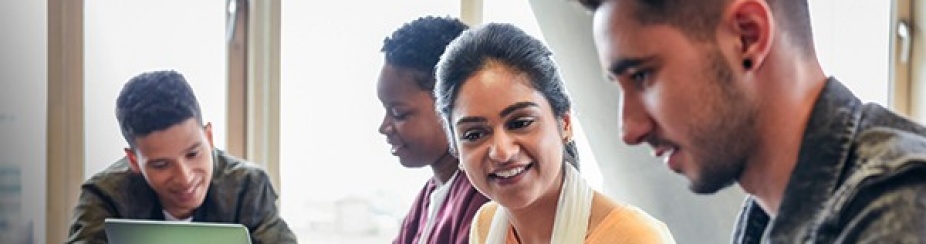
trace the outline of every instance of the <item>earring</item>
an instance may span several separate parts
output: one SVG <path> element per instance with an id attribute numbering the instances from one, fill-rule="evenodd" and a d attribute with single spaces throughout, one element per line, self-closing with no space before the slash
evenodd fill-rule
<path id="1" fill-rule="evenodd" d="M 753 64 L 751 59 L 745 59 L 743 62 L 743 66 L 745 69 L 746 70 L 750 70 L 752 68 Z"/>

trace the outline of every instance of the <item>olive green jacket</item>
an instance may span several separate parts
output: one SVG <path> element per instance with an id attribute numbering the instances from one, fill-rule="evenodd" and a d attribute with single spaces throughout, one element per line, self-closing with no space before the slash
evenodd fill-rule
<path id="1" fill-rule="evenodd" d="M 243 224 L 249 230 L 253 243 L 297 243 L 295 236 L 281 217 L 275 204 L 277 196 L 265 171 L 251 163 L 234 157 L 220 150 L 213 150 L 214 165 L 213 178 L 202 206 L 193 213 L 193 222 L 215 222 Z M 81 186 L 81 193 L 71 222 L 67 243 L 107 243 L 103 222 L 107 218 L 163 220 L 164 216 L 157 195 L 147 183 L 141 174 L 133 173 L 126 158 L 122 158 L 103 171 L 96 174 Z"/>

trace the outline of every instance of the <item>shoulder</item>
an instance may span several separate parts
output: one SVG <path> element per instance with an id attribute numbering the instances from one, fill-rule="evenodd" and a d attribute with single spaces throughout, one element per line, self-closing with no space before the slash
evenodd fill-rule
<path id="1" fill-rule="evenodd" d="M 859 161 L 866 163 L 870 163 L 881 164 L 885 166 L 890 166 L 893 164 L 903 164 L 905 161 L 926 159 L 926 137 L 925 135 L 897 128 L 885 127 L 872 127 L 860 131 L 854 143 L 856 148 L 855 153 Z"/>
<path id="2" fill-rule="evenodd" d="M 926 182 L 922 176 L 926 174 L 926 137 L 912 132 L 892 128 L 876 127 L 861 131 L 856 141 L 854 155 L 854 166 L 837 192 L 835 200 L 837 204 L 862 195 L 880 195 L 910 191 L 919 191 Z"/>
<path id="3" fill-rule="evenodd" d="M 866 128 L 860 131 L 853 145 L 853 149 L 844 182 L 836 190 L 817 220 L 817 233 L 822 236 L 839 235 L 831 237 L 848 242 L 865 242 L 865 238 L 882 237 L 889 233 L 891 238 L 925 238 L 920 233 L 926 226 L 926 212 L 922 206 L 926 199 L 926 169 L 926 137 L 915 127 L 882 123 L 885 125 Z"/>
<path id="4" fill-rule="evenodd" d="M 105 169 L 96 173 L 84 182 L 82 186 L 84 188 L 92 188 L 98 191 L 107 192 L 124 192 L 134 187 L 139 184 L 145 183 L 143 178 L 140 174 L 132 172 L 127 158 L 123 157 L 109 166 Z"/>
<path id="5" fill-rule="evenodd" d="M 269 176 L 265 169 L 254 163 L 231 155 L 219 149 L 215 149 L 215 168 L 214 177 L 219 180 L 224 179 L 229 179 L 231 180 L 223 183 L 230 183 L 235 182 L 244 184 L 265 183 L 269 183 L 270 181 Z"/>
<path id="6" fill-rule="evenodd" d="M 96 173 L 82 184 L 79 198 L 74 210 L 76 218 L 93 218 L 93 216 L 115 216 L 127 218 L 150 218 L 151 211 L 157 207 L 156 195 L 142 175 L 131 170 L 127 158 L 122 158 L 105 169 Z"/>
<path id="7" fill-rule="evenodd" d="M 919 176 L 926 175 L 926 137 L 920 134 L 895 128 L 881 127 L 873 127 L 861 131 L 855 141 L 853 154 L 848 166 L 848 174 L 844 176 L 845 180 L 836 192 L 834 200 L 836 204 L 847 201 L 859 194 L 867 191 L 886 192 L 884 187 L 895 188 L 902 185 L 921 185 L 925 182 L 919 179 L 924 177 L 914 177 L 910 179 L 910 175 Z"/>
<path id="8" fill-rule="evenodd" d="M 473 207 L 479 207 L 486 203 L 490 201 L 489 199 L 480 192 L 472 185 L 464 171 L 460 171 L 453 183 L 451 197 L 456 196 L 453 200 L 464 203 Z"/>
<path id="9" fill-rule="evenodd" d="M 471 243 L 474 243 L 471 241 L 485 240 L 489 230 L 491 228 L 491 224 L 498 206 L 495 202 L 488 202 L 480 207 L 477 212 L 473 220 L 471 225 L 470 236 Z"/>
<path id="10" fill-rule="evenodd" d="M 664 223 L 650 215 L 641 209 L 632 205 L 614 202 L 598 192 L 596 192 L 593 202 L 592 215 L 590 219 L 588 239 L 587 237 L 587 243 L 675 243 L 675 242 L 668 228 Z"/>
<path id="11" fill-rule="evenodd" d="M 926 201 L 926 176 L 926 168 L 920 167 L 916 168 L 910 167 L 893 174 L 888 178 L 873 178 L 861 182 L 857 188 L 839 195 L 845 200 L 834 202 L 835 206 L 827 210 L 825 222 L 819 227 L 822 235 L 834 234 L 838 233 L 837 242 L 844 243 L 895 242 L 907 242 L 911 240 L 921 240 L 926 239 L 926 235 L 922 230 L 926 229 L 926 210 L 923 206 Z"/>
<path id="12" fill-rule="evenodd" d="M 892 112 L 876 104 L 866 104 L 854 138 L 851 151 L 854 167 L 861 169 L 866 167 L 870 169 L 877 168 L 881 170 L 861 170 L 852 172 L 852 174 L 863 174 L 856 177 L 864 177 L 870 174 L 875 175 L 883 173 L 887 173 L 906 166 L 917 161 L 926 161 L 926 127 Z"/>

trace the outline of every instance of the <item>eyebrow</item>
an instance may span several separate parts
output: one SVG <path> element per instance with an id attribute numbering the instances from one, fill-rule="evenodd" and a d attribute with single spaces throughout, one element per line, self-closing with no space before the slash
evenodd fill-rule
<path id="1" fill-rule="evenodd" d="M 503 109 L 499 114 L 500 117 L 504 117 L 518 110 L 523 109 L 529 107 L 538 107 L 539 105 L 533 102 L 518 102 Z M 456 124 L 459 125 L 465 123 L 483 123 L 488 121 L 482 117 L 476 117 L 470 116 L 468 117 L 463 117 L 457 120 Z"/>
<path id="2" fill-rule="evenodd" d="M 483 123 L 488 121 L 484 118 L 480 117 L 463 117 L 459 119 L 458 119 L 456 123 L 458 125 L 460 125 L 466 123 Z"/>
<path id="3" fill-rule="evenodd" d="M 196 142 L 196 143 L 184 150 L 183 153 L 185 155 L 190 151 L 194 150 L 202 145 L 202 142 Z M 169 161 L 168 159 L 160 158 L 156 159 L 154 159 L 148 160 L 148 163 L 157 162 L 164 162 Z"/>
<path id="4" fill-rule="evenodd" d="M 202 142 L 196 142 L 196 143 L 186 149 L 185 152 L 188 152 L 193 150 L 201 146 L 202 144 Z"/>
<path id="5" fill-rule="evenodd" d="M 404 102 L 400 101 L 387 101 L 389 102 L 384 103 L 385 107 L 389 108 L 391 107 L 404 106 L 405 104 Z"/>
<path id="6" fill-rule="evenodd" d="M 536 107 L 539 105 L 533 102 L 519 102 L 509 106 L 502 110 L 499 114 L 500 117 L 504 117 L 520 109 L 523 109 L 529 107 Z"/>
<path id="7" fill-rule="evenodd" d="M 613 62 L 612 63 L 607 71 L 612 75 L 620 75 L 627 71 L 626 70 L 642 65 L 646 61 L 647 57 L 643 57 L 641 58 L 620 58 Z"/>

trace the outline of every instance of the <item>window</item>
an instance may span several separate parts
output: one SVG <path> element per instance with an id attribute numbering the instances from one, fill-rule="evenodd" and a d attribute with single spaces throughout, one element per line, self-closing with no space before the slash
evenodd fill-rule
<path id="1" fill-rule="evenodd" d="M 0 167 L 0 243 L 46 243 L 46 163 L 47 79 L 47 68 L 48 4 L 44 1 L 3 1 L 0 6 L 4 13 L 0 15 L 0 28 L 9 34 L 5 35 L 0 51 L 6 57 L 4 65 L 0 66 L 0 110 Z"/>
<path id="2" fill-rule="evenodd" d="M 115 116 L 116 99 L 124 83 L 134 76 L 143 72 L 165 69 L 172 69 L 182 73 L 194 89 L 202 109 L 204 122 L 212 122 L 215 146 L 223 149 L 225 145 L 226 83 L 225 6 L 224 1 L 186 1 L 180 0 L 150 1 L 93 0 L 85 2 L 85 156 L 85 178 L 89 178 L 123 156 L 122 148 L 127 147 Z"/>
<path id="3" fill-rule="evenodd" d="M 826 75 L 833 76 L 843 83 L 863 101 L 879 103 L 883 106 L 888 107 L 890 85 L 889 81 L 889 51 L 891 11 L 891 1 L 841 0 L 816 0 L 809 2 L 810 12 L 817 55 Z"/>
<path id="4" fill-rule="evenodd" d="M 396 158 L 391 155 L 384 137 L 377 132 L 384 111 L 376 95 L 376 82 L 383 58 L 380 48 L 385 37 L 404 23 L 424 15 L 459 16 L 459 1 L 426 1 L 403 0 L 365 2 L 362 7 L 353 2 L 286 1 L 282 3 L 281 50 L 281 123 L 280 127 L 281 213 L 302 243 L 389 243 L 397 234 L 401 221 L 419 191 L 431 174 L 430 169 L 408 169 L 401 166 Z"/>

